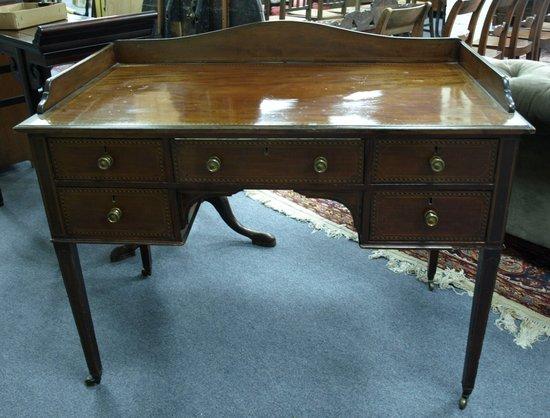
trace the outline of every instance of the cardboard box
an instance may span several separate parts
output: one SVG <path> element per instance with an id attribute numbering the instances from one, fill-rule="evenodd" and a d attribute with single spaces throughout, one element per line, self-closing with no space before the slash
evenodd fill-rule
<path id="1" fill-rule="evenodd" d="M 40 7 L 35 3 L 19 3 L 15 4 L 0 6 L 0 29 L 5 30 L 18 30 L 46 23 L 48 23 L 67 19 L 67 11 L 64 3 L 58 3 L 46 6 Z"/>

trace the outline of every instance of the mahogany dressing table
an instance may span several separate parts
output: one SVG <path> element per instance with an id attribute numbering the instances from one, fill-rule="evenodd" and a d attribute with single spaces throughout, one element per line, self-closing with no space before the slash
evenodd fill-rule
<path id="1" fill-rule="evenodd" d="M 48 81 L 38 113 L 17 127 L 28 134 L 54 245 L 89 370 L 88 384 L 100 384 L 102 369 L 77 249 L 77 243 L 103 243 L 184 244 L 201 202 L 247 189 L 293 189 L 308 196 L 329 198 L 345 204 L 353 215 L 361 247 L 438 249 L 464 247 L 481 249 L 465 357 L 460 408 L 464 408 L 473 389 L 501 252 L 512 176 L 518 140 L 534 130 L 514 109 L 508 84 L 479 55 L 458 39 L 393 38 L 359 33 L 317 24 L 285 21 L 254 24 L 179 39 L 118 41 Z"/>

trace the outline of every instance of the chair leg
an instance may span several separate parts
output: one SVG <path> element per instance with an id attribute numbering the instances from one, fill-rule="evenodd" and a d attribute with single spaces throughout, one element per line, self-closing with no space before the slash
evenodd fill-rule
<path id="1" fill-rule="evenodd" d="M 439 250 L 430 250 L 429 255 L 428 270 L 427 274 L 428 278 L 428 287 L 431 292 L 435 289 L 434 280 L 435 274 L 437 270 L 438 262 Z"/>
<path id="2" fill-rule="evenodd" d="M 4 206 L 4 202 L 3 195 L 1 189 L 0 190 L 0 207 Z"/>
<path id="3" fill-rule="evenodd" d="M 152 273 L 152 259 L 151 255 L 150 246 L 148 245 L 140 245 L 140 250 L 142 262 L 143 269 L 142 270 L 142 275 L 143 277 L 147 277 L 151 275 Z"/>
<path id="4" fill-rule="evenodd" d="M 433 10 L 430 10 L 428 15 L 429 23 L 429 29 L 430 37 L 435 37 L 434 24 L 434 15 Z"/>

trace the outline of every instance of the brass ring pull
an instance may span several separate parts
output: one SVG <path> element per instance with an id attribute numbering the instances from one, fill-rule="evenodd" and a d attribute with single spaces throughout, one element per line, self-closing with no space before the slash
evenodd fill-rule
<path id="1" fill-rule="evenodd" d="M 328 162 L 326 158 L 321 156 L 317 157 L 314 161 L 314 168 L 315 172 L 320 174 L 326 172 L 328 168 Z"/>
<path id="2" fill-rule="evenodd" d="M 107 154 L 105 154 L 98 159 L 97 164 L 99 169 L 103 170 L 107 170 L 113 166 L 114 162 L 114 161 L 113 157 Z"/>
<path id="3" fill-rule="evenodd" d="M 433 172 L 438 173 L 442 172 L 445 168 L 445 162 L 440 156 L 436 155 L 435 155 L 430 158 L 430 166 Z"/>
<path id="4" fill-rule="evenodd" d="M 439 218 L 438 215 L 435 210 L 430 209 L 425 212 L 424 216 L 425 222 L 428 227 L 433 227 L 437 226 L 439 222 Z"/>
<path id="5" fill-rule="evenodd" d="M 111 209 L 107 215 L 107 218 L 108 222 L 113 224 L 119 222 L 122 218 L 122 210 L 119 208 L 115 207 Z"/>
<path id="6" fill-rule="evenodd" d="M 214 173 L 220 170 L 221 166 L 221 161 L 218 157 L 214 156 L 209 158 L 206 164 L 207 169 L 210 173 Z"/>

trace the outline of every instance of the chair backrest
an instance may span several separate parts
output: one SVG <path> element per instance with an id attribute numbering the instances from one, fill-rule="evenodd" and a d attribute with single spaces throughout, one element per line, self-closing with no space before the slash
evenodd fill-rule
<path id="1" fill-rule="evenodd" d="M 518 34 L 522 19 L 528 0 L 492 0 L 485 18 L 478 47 L 479 54 L 485 55 L 487 47 L 487 42 L 492 30 L 498 28 L 500 32 L 497 50 L 501 52 L 500 58 L 515 57 L 515 50 L 518 38 Z M 513 28 L 511 34 L 509 32 L 509 28 Z M 507 49 L 509 54 L 504 54 Z M 508 44 L 508 38 L 510 34 L 510 40 Z M 502 16 L 501 20 L 498 16 Z"/>
<path id="2" fill-rule="evenodd" d="M 375 33 L 383 35 L 396 35 L 407 34 L 420 37 L 422 36 L 424 23 L 427 14 L 431 7 L 430 1 L 425 3 L 415 4 L 411 6 L 396 8 L 385 8 L 382 13 L 372 33 Z"/>
<path id="3" fill-rule="evenodd" d="M 531 59 L 537 60 L 540 59 L 540 42 L 543 28 L 547 12 L 550 6 L 550 0 L 534 0 L 533 3 L 532 11 L 534 14 L 534 19 L 531 25 L 529 33 L 529 40 L 533 43 L 532 50 Z"/>
<path id="4" fill-rule="evenodd" d="M 299 11 L 305 11 L 304 16 L 306 20 L 311 20 L 312 0 L 280 0 L 279 15 L 279 19 L 283 21 L 286 17 L 286 14 L 292 14 Z"/>
<path id="5" fill-rule="evenodd" d="M 457 0 L 454 4 L 449 12 L 448 16 L 443 28 L 442 35 L 444 37 L 450 37 L 456 18 L 460 15 L 471 14 L 470 20 L 468 26 L 468 35 L 465 41 L 468 45 L 472 45 L 475 31 L 479 17 L 483 7 L 485 0 Z"/>

